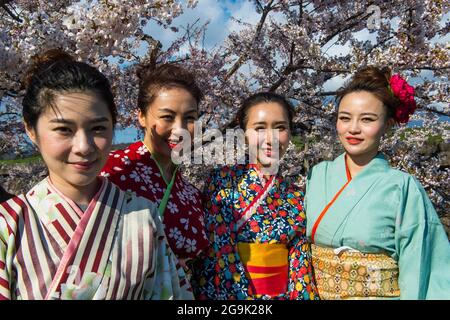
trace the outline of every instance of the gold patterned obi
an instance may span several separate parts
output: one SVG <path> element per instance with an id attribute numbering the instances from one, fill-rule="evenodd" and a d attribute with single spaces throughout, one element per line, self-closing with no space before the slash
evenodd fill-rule
<path id="1" fill-rule="evenodd" d="M 311 244 L 312 258 L 316 283 L 320 298 L 325 300 L 346 299 L 361 299 L 394 298 L 400 296 L 400 290 L 398 284 L 398 279 L 399 269 L 396 261 L 390 257 L 384 254 L 370 254 L 352 250 L 335 252 L 335 249 L 322 247 Z"/>
<path id="2" fill-rule="evenodd" d="M 249 281 L 249 284 L 254 294 L 261 295 L 277 296 L 287 291 L 288 277 L 288 250 L 285 244 L 275 243 L 277 244 L 261 243 L 250 243 L 238 242 L 237 244 L 239 255 Z"/>

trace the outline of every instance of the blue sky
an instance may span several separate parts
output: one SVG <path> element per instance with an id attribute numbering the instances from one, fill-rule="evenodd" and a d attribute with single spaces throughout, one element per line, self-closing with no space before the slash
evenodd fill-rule
<path id="1" fill-rule="evenodd" d="M 239 30 L 240 25 L 234 21 L 231 17 L 255 24 L 259 21 L 260 16 L 255 12 L 253 1 L 243 0 L 199 0 L 196 8 L 190 9 L 186 8 L 183 14 L 173 20 L 173 26 L 180 28 L 180 33 L 182 32 L 181 28 L 193 23 L 198 19 L 199 26 L 207 22 L 209 22 L 205 36 L 205 49 L 210 50 L 215 47 L 220 45 L 230 32 Z M 146 28 L 145 31 L 161 42 L 163 46 L 163 49 L 167 49 L 173 40 L 177 38 L 178 34 L 169 29 L 165 29 L 154 22 L 150 22 Z M 117 130 L 114 142 L 119 143 L 131 142 L 137 139 L 138 130 L 134 128 L 129 128 L 124 130 Z M 324 91 L 334 91 L 342 85 L 346 78 L 338 76 L 327 81 L 324 85 Z M 371 33 L 366 29 L 357 33 L 357 37 L 361 39 L 375 41 L 376 39 L 376 33 Z M 349 46 L 334 46 L 327 52 L 334 55 L 345 54 L 349 51 Z M 450 41 L 450 35 L 448 34 L 443 38 L 437 40 L 441 42 L 446 42 Z M 432 72 L 422 72 L 421 78 L 429 77 Z M 450 18 L 449 14 L 443 19 L 443 23 Z M 331 40 L 330 45 L 335 41 Z M 275 15 L 271 16 L 276 19 Z M 326 51 L 327 47 L 323 49 Z"/>
<path id="2" fill-rule="evenodd" d="M 246 22 L 257 22 L 260 16 L 255 12 L 253 3 L 249 1 L 244 1 L 228 0 L 224 1 L 214 0 L 199 0 L 197 5 L 194 9 L 185 8 L 184 13 L 173 20 L 173 26 L 179 27 L 183 27 L 194 22 L 199 18 L 199 25 L 209 22 L 205 38 L 205 48 L 210 49 L 222 42 L 230 32 L 239 29 L 238 24 L 230 19 L 230 17 L 245 19 Z M 169 29 L 165 29 L 157 25 L 157 22 L 150 22 L 145 30 L 154 37 L 162 42 L 164 50 L 178 35 Z"/>
<path id="3" fill-rule="evenodd" d="M 182 27 L 186 27 L 187 24 L 191 24 L 199 19 L 198 26 L 202 25 L 207 22 L 209 22 L 205 36 L 205 49 L 210 50 L 215 47 L 220 45 L 230 32 L 238 30 L 240 28 L 239 24 L 229 18 L 232 17 L 241 19 L 249 23 L 256 23 L 259 19 L 259 15 L 255 12 L 253 3 L 250 1 L 228 0 L 224 1 L 214 0 L 199 0 L 197 5 L 194 9 L 185 8 L 184 13 L 178 17 L 174 19 L 172 25 L 180 29 L 180 33 L 175 33 L 169 29 L 165 29 L 153 21 L 149 23 L 145 29 L 146 32 L 162 43 L 163 49 L 167 49 L 174 40 L 183 32 Z M 138 135 L 138 129 L 132 128 L 128 128 L 123 130 L 117 130 L 115 136 L 114 143 L 123 143 L 135 141 Z"/>
<path id="4" fill-rule="evenodd" d="M 238 30 L 241 27 L 231 17 L 255 24 L 259 21 L 260 15 L 255 12 L 253 2 L 246 0 L 199 0 L 197 5 L 194 9 L 185 8 L 184 13 L 173 20 L 173 26 L 180 28 L 180 33 L 182 32 L 181 28 L 194 22 L 199 18 L 198 26 L 209 22 L 205 36 L 205 49 L 210 50 L 215 47 L 220 45 L 230 32 Z M 167 48 L 173 40 L 177 38 L 179 34 L 157 25 L 157 23 L 152 21 L 148 25 L 145 30 L 148 33 L 163 44 L 163 49 Z M 115 137 L 115 143 L 125 143 L 135 141 L 137 137 L 138 130 L 134 128 L 128 128 L 123 130 L 117 130 Z M 345 79 L 341 77 L 336 77 L 327 81 L 324 85 L 324 91 L 332 91 L 340 87 Z M 334 46 L 327 52 L 334 54 L 344 54 L 348 52 L 349 48 L 345 46 Z M 363 30 L 357 34 L 362 39 L 366 39 L 375 40 L 375 33 L 371 33 L 367 30 Z M 450 36 L 448 33 L 445 38 L 438 40 L 441 42 L 446 42 L 450 41 Z M 444 21 L 450 19 L 450 14 L 445 17 Z M 428 76 L 425 72 L 422 76 Z M 276 15 L 271 16 L 276 19 Z M 325 46 L 324 50 L 328 49 Z"/>
<path id="5" fill-rule="evenodd" d="M 186 8 L 183 14 L 173 20 L 173 25 L 180 28 L 192 23 L 199 19 L 198 25 L 201 25 L 209 21 L 205 37 L 205 49 L 210 49 L 220 45 L 229 33 L 239 29 L 240 25 L 234 21 L 231 17 L 255 24 L 259 21 L 260 15 L 255 12 L 253 2 L 246 0 L 199 0 L 196 8 L 192 9 Z M 155 22 L 150 22 L 145 31 L 161 42 L 164 49 L 168 48 L 171 42 L 177 38 L 178 34 L 168 29 L 164 29 Z M 324 91 L 333 91 L 340 87 L 345 79 L 338 76 L 327 81 L 324 85 Z M 328 46 L 323 47 L 323 51 L 328 54 L 335 55 L 346 54 L 350 50 L 349 46 L 341 45 L 334 45 L 327 52 Z M 364 40 L 376 41 L 376 33 L 365 29 L 355 34 L 359 39 Z M 450 42 L 450 34 L 445 35 L 447 36 L 434 40 L 444 43 Z M 447 14 L 441 21 L 443 27 L 446 21 L 450 21 L 450 14 Z M 426 72 L 421 75 L 423 77 L 432 74 L 431 72 Z M 277 19 L 277 14 L 271 14 L 271 18 Z M 392 22 L 394 25 L 399 23 L 394 19 Z M 330 45 L 334 43 L 334 38 L 329 43 Z"/>

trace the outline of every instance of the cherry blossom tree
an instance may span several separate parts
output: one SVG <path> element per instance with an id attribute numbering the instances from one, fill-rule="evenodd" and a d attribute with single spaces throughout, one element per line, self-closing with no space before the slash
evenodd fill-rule
<path id="1" fill-rule="evenodd" d="M 1 139 L 16 146 L 18 134 L 22 129 L 20 121 L 20 101 L 24 89 L 20 80 L 31 56 L 49 47 L 60 47 L 72 53 L 80 59 L 96 66 L 112 79 L 121 113 L 120 123 L 124 128 L 136 124 L 136 67 L 143 63 L 160 63 L 170 61 L 181 64 L 195 72 L 206 95 L 201 107 L 203 126 L 224 130 L 232 125 L 233 116 L 243 98 L 256 91 L 267 90 L 278 92 L 288 97 L 296 107 L 295 132 L 300 137 L 296 146 L 292 145 L 284 159 L 283 170 L 301 185 L 309 168 L 320 160 L 333 158 L 342 151 L 337 143 L 334 127 L 335 119 L 335 87 L 328 85 L 340 79 L 346 79 L 359 68 L 366 65 L 388 66 L 414 84 L 418 109 L 412 119 L 417 128 L 401 125 L 385 137 L 382 147 L 393 165 L 416 176 L 427 190 L 445 224 L 450 227 L 450 200 L 448 152 L 450 123 L 442 120 L 450 117 L 448 76 L 450 66 L 448 40 L 449 28 L 449 5 L 442 0 L 404 1 L 362 0 L 358 1 L 312 0 L 252 0 L 255 15 L 260 19 L 254 24 L 233 18 L 238 28 L 227 36 L 223 43 L 211 49 L 204 48 L 202 39 L 208 26 L 194 21 L 181 30 L 172 25 L 172 21 L 188 7 L 198 6 L 197 1 L 160 0 L 156 1 L 131 0 L 65 1 L 0 1 L 1 26 L 0 37 L 0 98 L 3 108 L 0 115 Z M 164 51 L 157 34 L 145 29 L 150 20 L 178 33 L 179 37 Z M 205 171 L 192 166 L 186 169 L 191 179 L 201 184 Z"/>

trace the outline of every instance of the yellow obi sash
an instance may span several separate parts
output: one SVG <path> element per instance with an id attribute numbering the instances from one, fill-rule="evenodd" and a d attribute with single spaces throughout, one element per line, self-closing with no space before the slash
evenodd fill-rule
<path id="1" fill-rule="evenodd" d="M 238 242 L 237 246 L 239 255 L 247 275 L 253 294 L 275 296 L 279 295 L 287 291 L 288 277 L 288 250 L 285 244 L 251 243 Z"/>
<path id="2" fill-rule="evenodd" d="M 336 254 L 334 249 L 322 247 L 311 244 L 312 258 L 316 283 L 320 298 L 325 300 L 342 299 L 363 299 L 386 298 L 394 298 L 400 296 L 400 290 L 398 284 L 398 266 L 396 261 L 390 257 L 384 254 L 369 254 L 352 251 L 344 251 Z"/>

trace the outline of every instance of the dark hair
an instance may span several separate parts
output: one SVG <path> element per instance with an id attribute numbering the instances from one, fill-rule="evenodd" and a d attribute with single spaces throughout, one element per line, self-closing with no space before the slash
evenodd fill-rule
<path id="1" fill-rule="evenodd" d="M 152 65 L 144 65 L 137 69 L 137 74 L 139 81 L 138 106 L 142 114 L 145 114 L 149 106 L 155 99 L 160 89 L 182 88 L 188 91 L 194 98 L 198 104 L 202 98 L 202 93 L 195 80 L 194 75 L 185 69 L 175 64 L 166 63 L 155 67 Z"/>
<path id="2" fill-rule="evenodd" d="M 116 124 L 117 113 L 113 95 L 110 84 L 107 78 L 95 68 L 85 63 L 76 61 L 67 53 L 59 49 L 50 49 L 42 54 L 33 56 L 32 59 L 32 64 L 25 76 L 23 82 L 26 88 L 26 92 L 22 102 L 23 110 L 23 115 L 25 123 L 35 128 L 39 117 L 49 106 L 51 107 L 57 94 L 84 91 L 91 91 L 99 95 L 106 103 L 111 114 L 113 123 Z"/>
<path id="3" fill-rule="evenodd" d="M 281 95 L 275 93 L 269 92 L 261 92 L 254 94 L 244 100 L 240 108 L 237 112 L 235 120 L 232 125 L 238 125 L 241 129 L 245 130 L 248 120 L 248 113 L 250 108 L 258 104 L 263 103 L 277 103 L 282 106 L 285 110 L 288 116 L 289 124 L 289 128 L 292 132 L 293 128 L 293 118 L 295 113 L 294 109 L 292 105 L 286 98 Z"/>
<path id="4" fill-rule="evenodd" d="M 15 196 L 13 195 L 8 192 L 0 185 L 0 203 L 4 202 L 12 198 L 13 197 Z"/>
<path id="5" fill-rule="evenodd" d="M 366 91 L 371 93 L 381 101 L 387 110 L 387 119 L 394 118 L 396 108 L 399 106 L 400 102 L 398 98 L 394 96 L 390 89 L 389 81 L 391 77 L 391 72 L 389 68 L 383 68 L 381 69 L 374 66 L 368 66 L 357 71 L 347 83 L 338 91 L 337 95 L 338 106 L 344 96 L 353 92 Z"/>

